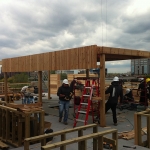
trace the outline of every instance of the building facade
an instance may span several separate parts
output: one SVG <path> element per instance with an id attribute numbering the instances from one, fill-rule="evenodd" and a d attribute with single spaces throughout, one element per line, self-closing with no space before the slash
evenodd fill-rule
<path id="1" fill-rule="evenodd" d="M 150 59 L 134 59 L 132 60 L 131 61 L 131 74 L 134 75 L 145 75 L 150 74 Z"/>

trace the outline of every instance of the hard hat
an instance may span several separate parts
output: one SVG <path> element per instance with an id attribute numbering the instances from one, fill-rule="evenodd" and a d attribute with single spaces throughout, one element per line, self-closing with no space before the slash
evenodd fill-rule
<path id="1" fill-rule="evenodd" d="M 131 90 L 130 89 L 126 89 L 126 93 L 124 94 L 128 94 Z"/>
<path id="2" fill-rule="evenodd" d="M 119 81 L 119 79 L 116 75 L 113 79 L 113 81 Z"/>
<path id="3" fill-rule="evenodd" d="M 67 79 L 64 79 L 63 82 L 65 84 L 69 84 Z"/>
<path id="4" fill-rule="evenodd" d="M 147 78 L 146 81 L 146 83 L 150 82 L 150 78 Z"/>

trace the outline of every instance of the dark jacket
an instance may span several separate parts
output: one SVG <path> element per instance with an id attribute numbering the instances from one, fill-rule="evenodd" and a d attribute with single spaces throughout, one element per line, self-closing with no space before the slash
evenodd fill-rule
<path id="1" fill-rule="evenodd" d="M 59 99 L 62 100 L 67 101 L 64 99 L 70 97 L 70 95 L 71 91 L 72 92 L 71 88 L 68 86 L 69 87 L 64 87 L 63 85 L 59 87 L 57 92 L 57 96 L 59 96 Z M 64 97 L 60 97 L 60 94 L 66 95 Z"/>
<path id="2" fill-rule="evenodd" d="M 105 92 L 105 94 L 109 94 L 110 92 L 110 95 L 108 99 L 108 102 L 111 103 L 118 103 L 118 99 L 120 95 L 120 102 L 122 102 L 123 96 L 123 91 L 121 85 L 119 85 L 119 82 L 112 82 L 112 83 Z M 114 90 L 114 94 L 113 92 Z"/>

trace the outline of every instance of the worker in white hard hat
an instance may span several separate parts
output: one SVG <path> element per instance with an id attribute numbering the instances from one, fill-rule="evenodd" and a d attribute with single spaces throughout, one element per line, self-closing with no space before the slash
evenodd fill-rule
<path id="1" fill-rule="evenodd" d="M 63 122 L 66 126 L 68 124 L 67 120 L 68 122 L 68 117 L 69 111 L 70 101 L 72 97 L 73 93 L 72 95 L 72 91 L 69 85 L 69 83 L 67 79 L 64 79 L 63 82 L 62 86 L 59 87 L 57 92 L 57 96 L 59 96 L 59 122 L 63 121 L 62 120 L 63 114 L 64 111 L 64 115 Z"/>
<path id="2" fill-rule="evenodd" d="M 120 102 L 122 102 L 123 96 L 123 91 L 122 87 L 119 82 L 119 79 L 116 75 L 113 79 L 113 81 L 111 85 L 106 89 L 105 94 L 110 94 L 110 95 L 107 102 L 106 103 L 105 108 L 105 112 L 106 112 L 110 109 L 112 110 L 113 116 L 113 120 L 115 127 L 117 124 L 116 109 L 118 103 L 118 99 L 120 96 Z"/>

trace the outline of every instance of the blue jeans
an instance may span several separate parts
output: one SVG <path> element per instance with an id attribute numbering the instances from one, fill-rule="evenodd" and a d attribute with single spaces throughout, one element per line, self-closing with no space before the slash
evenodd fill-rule
<path id="1" fill-rule="evenodd" d="M 23 97 L 22 104 L 30 104 L 32 102 L 32 98 L 28 97 Z"/>
<path id="2" fill-rule="evenodd" d="M 63 116 L 63 112 L 64 110 L 64 115 L 63 122 L 67 122 L 68 118 L 69 110 L 70 101 L 66 101 L 60 100 L 59 103 L 59 118 L 62 118 Z"/>

